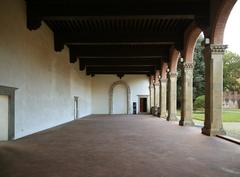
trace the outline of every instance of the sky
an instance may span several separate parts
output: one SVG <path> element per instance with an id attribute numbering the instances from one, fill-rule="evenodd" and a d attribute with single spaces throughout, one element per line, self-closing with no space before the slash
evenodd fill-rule
<path id="1" fill-rule="evenodd" d="M 238 0 L 234 7 L 233 8 L 229 17 L 225 28 L 224 37 L 224 41 L 223 43 L 228 45 L 228 50 L 238 54 L 240 55 L 240 0 Z"/>

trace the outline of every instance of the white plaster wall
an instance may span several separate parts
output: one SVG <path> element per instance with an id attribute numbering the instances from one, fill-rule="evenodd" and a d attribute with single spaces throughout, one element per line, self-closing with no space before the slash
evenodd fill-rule
<path id="1" fill-rule="evenodd" d="M 116 81 L 121 80 L 115 75 L 97 75 L 92 78 L 92 113 L 95 114 L 108 114 L 109 112 L 109 91 L 112 84 Z M 124 81 L 129 85 L 131 92 L 131 97 L 130 101 L 131 109 L 131 114 L 132 112 L 132 106 L 133 102 L 137 102 L 137 111 L 138 113 L 139 106 L 138 104 L 139 100 L 137 99 L 139 99 L 138 95 L 149 95 L 149 84 L 148 77 L 145 75 L 126 75 L 121 79 Z"/>
<path id="2" fill-rule="evenodd" d="M 83 72 L 79 71 L 79 63 L 77 62 L 71 70 L 71 94 L 73 99 L 75 95 L 79 97 L 78 104 L 79 117 L 83 117 L 88 115 L 91 114 L 92 111 L 91 106 L 92 106 L 91 101 L 92 92 L 91 91 L 92 86 L 91 82 L 91 78 L 90 76 L 86 76 L 85 72 Z M 74 107 L 74 101 L 72 98 L 72 107 Z M 73 116 L 74 114 L 74 109 L 73 111 Z"/>
<path id="3" fill-rule="evenodd" d="M 16 138 L 20 137 L 48 128 L 73 120 L 74 116 L 74 96 L 79 96 L 79 112 L 80 116 L 91 114 L 91 78 L 86 76 L 83 72 L 78 71 L 77 67 L 69 63 L 69 53 L 67 47 L 60 53 L 54 52 L 53 39 L 53 32 L 43 23 L 40 29 L 33 31 L 28 30 L 26 26 L 26 9 L 24 0 L 1 1 L 0 12 L 0 85 L 19 88 L 16 90 L 15 109 L 15 130 Z"/>

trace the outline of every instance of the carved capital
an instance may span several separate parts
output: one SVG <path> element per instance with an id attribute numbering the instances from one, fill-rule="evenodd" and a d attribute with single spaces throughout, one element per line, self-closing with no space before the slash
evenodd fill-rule
<path id="1" fill-rule="evenodd" d="M 176 78 L 178 74 L 176 73 L 178 72 L 170 72 L 169 75 L 170 78 Z"/>
<path id="2" fill-rule="evenodd" d="M 184 70 L 193 70 L 194 66 L 194 64 L 192 63 L 184 63 L 183 66 Z"/>
<path id="3" fill-rule="evenodd" d="M 160 82 L 163 83 L 167 83 L 167 79 L 160 79 Z"/>
<path id="4" fill-rule="evenodd" d="M 160 86 L 160 82 L 158 82 L 160 81 L 156 82 L 155 81 L 154 86 Z"/>
<path id="5" fill-rule="evenodd" d="M 217 54 L 222 54 L 222 56 L 227 48 L 227 45 L 211 44 L 210 47 L 212 53 Z"/>

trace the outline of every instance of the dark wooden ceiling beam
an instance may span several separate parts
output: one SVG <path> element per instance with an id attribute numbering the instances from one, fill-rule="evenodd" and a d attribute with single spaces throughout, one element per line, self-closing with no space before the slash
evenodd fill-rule
<path id="1" fill-rule="evenodd" d="M 149 66 L 145 67 L 142 66 L 138 67 L 87 67 L 86 69 L 86 73 L 87 75 L 96 74 L 145 74 L 154 73 L 156 69 L 154 66 Z"/>
<path id="2" fill-rule="evenodd" d="M 199 1 L 173 1 L 175 2 L 168 1 L 162 2 L 164 1 L 146 2 L 148 1 L 143 2 L 139 1 L 137 3 L 129 1 L 127 2 L 118 1 L 110 2 L 106 3 L 97 1 L 95 2 L 84 3 L 83 1 L 78 1 L 77 3 L 69 2 L 61 3 L 61 1 L 57 2 L 51 2 L 51 0 L 49 2 L 43 1 L 33 1 L 27 0 L 27 8 L 30 8 L 33 13 L 42 18 L 52 17 L 85 16 L 118 16 L 141 15 L 193 15 L 193 14 L 205 16 L 207 12 L 206 7 L 209 7 L 209 1 L 205 0 Z"/>
<path id="3" fill-rule="evenodd" d="M 77 58 L 96 57 L 102 57 L 100 58 L 109 57 L 109 58 L 114 57 L 128 58 L 130 57 L 134 58 L 145 57 L 147 58 L 153 56 L 158 56 L 164 59 L 167 59 L 169 55 L 169 50 L 170 46 L 168 45 L 164 46 L 160 45 L 156 45 L 130 46 L 113 46 L 109 45 L 111 46 L 69 46 L 70 54 L 70 62 L 73 63 L 77 61 Z"/>
<path id="4" fill-rule="evenodd" d="M 106 72 L 102 71 L 100 72 L 93 72 L 89 73 L 91 72 L 87 73 L 86 71 L 86 75 L 89 75 L 94 76 L 99 74 L 100 76 L 100 74 L 105 75 L 117 75 L 119 78 L 119 76 L 123 77 L 125 75 L 145 75 L 149 76 L 154 74 L 154 72 L 150 72 L 146 71 L 138 72 L 130 71 L 132 72 L 123 72 L 125 73 L 119 72 Z"/>
<path id="5" fill-rule="evenodd" d="M 137 74 L 144 75 L 152 75 L 156 72 L 143 71 L 139 72 L 131 71 L 122 73 L 124 72 L 115 72 L 101 71 L 95 71 L 93 72 L 86 72 L 87 75 L 91 75 L 104 74 L 114 75 L 114 74 L 118 75 L 118 74 L 122 75 L 129 74 L 135 74 L 139 75 Z"/>
<path id="6" fill-rule="evenodd" d="M 147 59 L 139 58 L 118 58 L 119 59 L 114 58 L 110 58 L 106 59 L 102 58 L 94 59 L 84 58 L 80 58 L 79 62 L 80 66 L 80 70 L 84 70 L 86 66 L 87 67 L 97 67 L 95 66 L 102 67 L 104 66 L 109 67 L 114 67 L 118 66 L 123 67 L 123 66 L 128 67 L 147 66 L 153 66 L 159 68 L 160 68 L 161 62 L 162 61 L 160 57 L 158 58 L 151 58 Z"/>
<path id="7" fill-rule="evenodd" d="M 107 20 L 122 20 L 126 21 L 131 20 L 146 20 L 151 19 L 170 20 L 190 20 L 194 20 L 195 19 L 195 15 L 191 14 L 181 14 L 157 15 L 149 15 L 145 14 L 146 15 L 135 15 L 127 16 L 129 15 L 121 16 L 45 16 L 41 17 L 42 20 L 46 20 L 47 21 L 51 20 L 58 21 L 66 21 L 77 20 L 82 21 L 80 20 L 88 21 Z"/>
<path id="8" fill-rule="evenodd" d="M 56 51 L 60 51 L 64 48 L 64 44 L 71 45 L 80 45 L 84 44 L 93 45 L 101 45 L 99 44 L 106 45 L 104 44 L 127 45 L 138 44 L 143 45 L 141 44 L 150 45 L 156 45 L 160 44 L 165 45 L 170 45 L 180 42 L 178 41 L 183 41 L 184 33 L 179 31 L 180 32 L 174 32 L 168 33 L 170 32 L 158 33 L 93 33 L 89 34 L 79 33 L 54 33 L 55 49 Z"/>

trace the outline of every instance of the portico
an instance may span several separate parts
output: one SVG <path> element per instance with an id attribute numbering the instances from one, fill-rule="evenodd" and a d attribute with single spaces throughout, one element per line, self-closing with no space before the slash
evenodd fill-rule
<path id="1" fill-rule="evenodd" d="M 0 145 L 0 176 L 32 176 L 43 174 L 47 177 L 57 175 L 60 170 L 64 176 L 128 176 L 132 177 L 141 171 L 137 176 L 203 176 L 239 176 L 239 159 L 231 160 L 239 154 L 238 147 L 211 136 L 226 134 L 222 126 L 222 71 L 223 64 L 222 57 L 227 47 L 223 42 L 223 31 L 230 12 L 237 0 L 145 0 L 141 1 L 129 0 L 101 0 L 14 0 L 1 2 L 0 11 L 0 95 L 1 113 L 5 114 L 0 118 L 3 123 L 0 130 L 1 134 Z M 193 52 L 196 41 L 201 33 L 205 38 L 202 44 L 206 68 L 205 70 L 206 82 L 205 119 L 202 131 L 193 127 L 192 114 L 193 95 L 192 90 L 194 65 Z M 177 78 L 181 76 L 181 117 L 179 122 L 177 116 Z M 178 60 L 182 63 L 182 75 L 178 75 Z M 150 110 L 152 115 L 131 115 Z M 70 123 L 66 126 L 55 127 L 66 123 Z M 64 152 L 70 156 L 63 157 Z M 223 166 L 217 166 L 217 161 Z M 184 165 L 191 165 L 191 169 Z M 51 167 L 49 172 L 46 167 Z M 68 166 L 68 162 L 74 163 Z M 200 174 L 205 170 L 206 174 Z"/>

